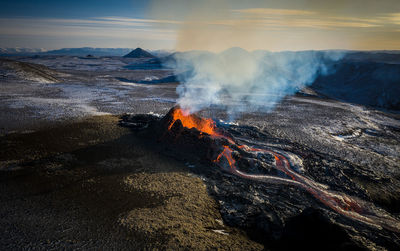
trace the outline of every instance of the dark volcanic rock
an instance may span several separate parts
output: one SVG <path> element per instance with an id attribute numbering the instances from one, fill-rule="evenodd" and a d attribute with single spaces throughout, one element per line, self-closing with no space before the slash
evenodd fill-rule
<path id="1" fill-rule="evenodd" d="M 150 123 L 157 120 L 160 117 L 150 114 L 135 114 L 129 115 L 131 114 L 125 114 L 124 116 L 123 114 L 119 123 L 122 126 L 129 127 L 133 129 L 143 129 L 147 128 Z"/>
<path id="2" fill-rule="evenodd" d="M 176 120 L 173 124 L 173 115 L 174 110 L 180 107 L 174 107 L 157 123 L 153 124 L 149 131 L 152 130 L 158 134 L 158 141 L 165 145 L 165 148 L 170 152 L 178 156 L 183 159 L 194 161 L 198 161 L 205 164 L 211 164 L 221 150 L 223 144 L 228 144 L 224 138 L 218 139 L 209 137 L 210 135 L 201 132 L 195 128 L 189 129 L 183 126 L 180 120 Z"/>
<path id="3" fill-rule="evenodd" d="M 180 120 L 173 121 L 172 113 L 178 107 L 174 107 L 163 118 L 155 117 L 147 120 L 140 116 L 125 118 L 125 125 L 134 124 L 149 123 L 147 127 L 139 133 L 150 141 L 156 142 L 157 149 L 171 156 L 194 165 L 193 172 L 202 177 L 210 193 L 220 205 L 220 212 L 226 224 L 246 230 L 250 237 L 265 245 L 266 249 L 277 250 L 358 250 L 379 249 L 400 250 L 399 238 L 395 233 L 385 229 L 380 229 L 352 219 L 338 213 L 326 206 L 308 192 L 300 187 L 286 184 L 270 183 L 251 180 L 229 174 L 226 169 L 221 163 L 217 165 L 214 161 L 222 151 L 224 146 L 229 146 L 233 151 L 232 156 L 236 161 L 239 170 L 253 174 L 260 174 L 288 178 L 281 172 L 273 167 L 273 159 L 272 155 L 260 153 L 254 154 L 238 148 L 236 144 L 240 145 L 244 144 L 254 147 L 273 149 L 288 157 L 294 155 L 303 160 L 301 174 L 327 186 L 334 191 L 354 196 L 371 203 L 370 195 L 354 181 L 354 177 L 365 178 L 374 174 L 364 172 L 362 168 L 351 164 L 335 157 L 320 153 L 308 147 L 276 138 L 254 127 L 244 126 L 232 126 L 218 129 L 221 134 L 228 135 L 237 143 L 235 144 L 222 137 L 212 137 L 195 129 L 189 129 L 183 126 Z"/>
<path id="4" fill-rule="evenodd" d="M 283 230 L 282 237 L 277 248 L 280 248 L 284 250 L 350 250 L 354 251 L 359 250 L 369 250 L 359 245 L 358 245 L 351 240 L 346 232 L 339 226 L 331 222 L 321 211 L 310 208 L 304 211 L 300 214 L 288 220 Z"/>

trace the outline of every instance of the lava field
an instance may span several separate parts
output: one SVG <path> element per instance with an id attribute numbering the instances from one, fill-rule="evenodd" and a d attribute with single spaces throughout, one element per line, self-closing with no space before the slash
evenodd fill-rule
<path id="1" fill-rule="evenodd" d="M 174 107 L 163 117 L 148 115 L 127 115 L 122 117 L 120 124 L 131 128 L 139 135 L 154 143 L 157 150 L 186 162 L 192 167 L 191 171 L 203 178 L 208 190 L 219 203 L 223 218 L 229 225 L 245 229 L 251 237 L 269 247 L 284 248 L 317 248 L 324 247 L 328 250 L 344 249 L 349 250 L 382 247 L 394 250 L 399 248 L 400 221 L 370 197 L 368 191 L 352 180 L 362 179 L 374 182 L 386 182 L 378 179 L 361 167 L 336 157 L 321 153 L 309 147 L 277 138 L 253 126 L 228 125 L 185 112 L 178 107 Z M 323 163 L 327 170 L 315 172 L 315 163 Z"/>

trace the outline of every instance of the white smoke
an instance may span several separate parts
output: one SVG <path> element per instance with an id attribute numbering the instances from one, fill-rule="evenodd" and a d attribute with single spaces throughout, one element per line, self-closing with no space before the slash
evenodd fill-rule
<path id="1" fill-rule="evenodd" d="M 319 74 L 326 74 L 330 72 L 329 65 L 342 57 L 342 53 L 330 51 L 279 52 L 275 53 L 264 51 L 249 52 L 240 48 L 232 48 L 217 54 L 198 51 L 175 54 L 175 69 L 181 83 L 176 90 L 179 95 L 178 103 L 181 107 L 191 113 L 210 107 L 225 109 L 231 119 L 243 112 L 260 111 L 269 112 L 285 95 L 291 95 L 313 82 Z"/>

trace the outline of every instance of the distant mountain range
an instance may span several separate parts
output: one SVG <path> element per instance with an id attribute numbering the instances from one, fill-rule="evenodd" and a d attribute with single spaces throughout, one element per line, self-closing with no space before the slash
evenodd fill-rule
<path id="1" fill-rule="evenodd" d="M 46 52 L 46 50 L 41 48 L 0 48 L 0 55 L 13 55 L 26 54 L 30 54 Z"/>
<path id="2" fill-rule="evenodd" d="M 130 48 L 101 48 L 85 47 L 80 48 L 64 48 L 56 50 L 35 49 L 27 48 L 0 48 L 0 56 L 21 56 L 44 55 L 58 55 L 81 56 L 85 56 L 89 55 L 96 56 L 123 56 L 129 53 L 134 49 Z M 139 54 L 149 53 L 153 57 L 162 57 L 170 54 L 172 52 L 162 50 L 146 51 L 138 48 L 144 52 Z"/>
<path id="3" fill-rule="evenodd" d="M 41 48 L 0 48 L 0 56 L 22 56 L 45 55 L 58 55 L 81 56 L 85 56 L 89 55 L 96 56 L 122 56 L 126 55 L 134 50 L 133 48 L 104 48 L 84 47 L 79 48 L 65 48 L 54 50 L 48 50 Z M 364 51 L 340 50 L 335 50 L 333 51 L 344 52 L 349 59 L 357 60 L 359 59 L 363 60 L 366 58 L 374 60 L 378 59 L 382 57 L 386 58 L 388 54 L 392 54 L 393 59 L 397 60 L 400 55 L 400 50 L 386 50 Z M 144 50 L 140 48 L 142 51 L 150 53 L 154 57 L 162 58 L 167 57 L 174 53 L 174 51 L 168 50 Z M 197 53 L 202 51 L 186 51 L 185 53 Z M 143 54 L 141 51 L 139 54 Z"/>
<path id="4" fill-rule="evenodd" d="M 125 48 L 100 48 L 84 47 L 82 48 L 65 48 L 57 50 L 52 50 L 45 52 L 44 53 L 44 54 L 53 55 L 63 55 L 82 56 L 90 55 L 95 56 L 122 56 L 132 50 L 133 49 Z"/>

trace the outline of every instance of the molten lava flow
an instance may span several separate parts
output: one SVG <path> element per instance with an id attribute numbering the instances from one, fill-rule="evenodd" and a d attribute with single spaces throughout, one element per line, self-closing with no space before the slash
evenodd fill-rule
<path id="1" fill-rule="evenodd" d="M 171 128 L 175 122 L 175 121 L 180 120 L 183 126 L 190 129 L 195 128 L 204 133 L 206 133 L 210 135 L 217 135 L 215 123 L 211 118 L 206 118 L 208 119 L 201 118 L 195 115 L 190 114 L 184 115 L 187 113 L 178 108 L 173 111 L 172 117 L 173 115 L 173 120 L 170 125 L 168 129 L 172 129 Z"/>
<path id="2" fill-rule="evenodd" d="M 229 169 L 231 173 L 243 178 L 265 182 L 271 182 L 295 185 L 304 189 L 307 191 L 324 204 L 340 214 L 359 221 L 379 227 L 383 227 L 394 232 L 400 232 L 400 223 L 395 219 L 387 215 L 380 215 L 373 211 L 369 210 L 369 206 L 364 202 L 356 198 L 351 197 L 345 194 L 336 193 L 322 188 L 320 184 L 292 170 L 289 162 L 286 157 L 281 154 L 269 150 L 250 147 L 246 145 L 235 145 L 239 148 L 251 152 L 262 152 L 272 154 L 275 160 L 275 168 L 289 176 L 290 179 L 283 178 L 267 175 L 254 175 L 238 171 L 236 162 L 232 155 L 233 151 L 229 146 L 224 146 L 223 151 L 219 154 L 214 162 L 218 163 L 222 168 L 227 169 L 221 161 L 223 157 L 226 159 Z"/>
<path id="3" fill-rule="evenodd" d="M 226 157 L 225 158 L 228 162 L 230 169 L 234 169 L 236 161 L 235 160 L 232 156 L 232 154 L 233 150 L 228 146 L 224 146 L 223 145 L 224 149 L 217 157 L 214 161 L 214 162 L 218 163 L 220 162 L 222 157 Z"/>
<path id="4" fill-rule="evenodd" d="M 327 190 L 324 186 L 294 171 L 291 167 L 289 162 L 285 156 L 270 150 L 250 147 L 246 145 L 239 145 L 232 139 L 218 132 L 214 121 L 210 118 L 206 119 L 190 114 L 186 115 L 180 108 L 175 108 L 172 115 L 173 119 L 168 128 L 171 129 L 176 120 L 180 120 L 183 126 L 190 129 L 194 128 L 198 129 L 201 133 L 206 133 L 215 138 L 225 138 L 230 145 L 223 145 L 223 149 L 214 161 L 222 168 L 237 176 L 248 179 L 264 182 L 287 184 L 294 185 L 303 188 L 324 204 L 339 213 L 353 219 L 366 223 L 391 230 L 396 232 L 400 232 L 400 225 L 399 221 L 387 215 L 378 214 L 374 211 L 369 209 L 369 207 L 365 202 L 347 195 Z M 280 171 L 286 174 L 289 178 L 277 177 L 278 176 L 249 174 L 238 170 L 236 161 L 233 155 L 232 145 L 247 152 L 261 153 L 265 153 L 273 155 L 275 160 L 275 168 Z M 224 159 L 227 161 L 222 161 Z"/>

